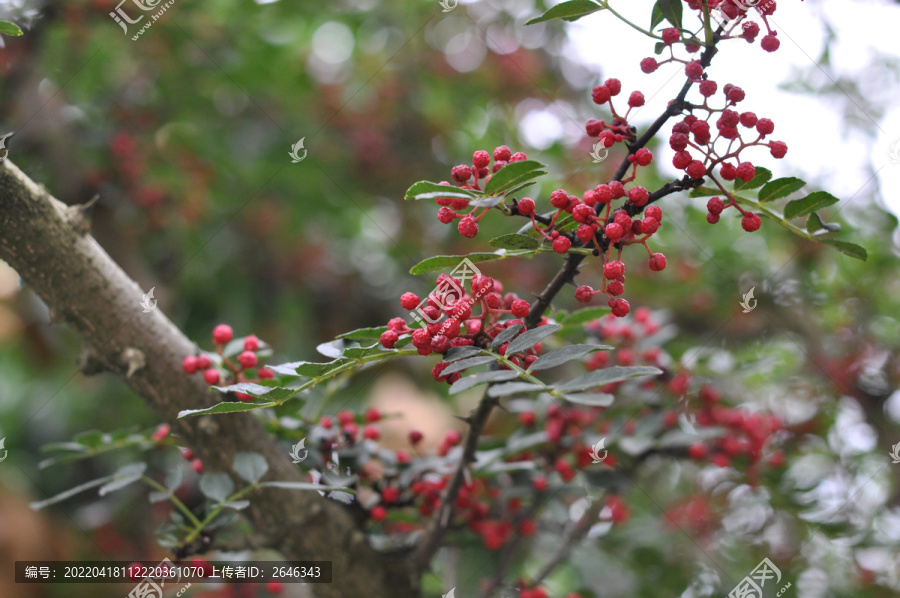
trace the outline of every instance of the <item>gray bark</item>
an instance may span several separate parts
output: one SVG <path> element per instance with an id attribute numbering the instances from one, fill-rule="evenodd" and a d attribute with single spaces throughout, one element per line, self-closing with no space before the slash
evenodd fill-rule
<path id="1" fill-rule="evenodd" d="M 28 286 L 47 303 L 55 317 L 74 327 L 91 356 L 91 363 L 115 374 L 134 390 L 193 450 L 209 471 L 228 472 L 239 489 L 243 484 L 230 468 L 236 451 L 250 451 L 262 454 L 279 480 L 307 481 L 276 443 L 251 414 L 229 414 L 177 420 L 179 410 L 204 408 L 221 401 L 222 396 L 209 390 L 199 376 L 188 376 L 180 369 L 183 357 L 196 351 L 195 346 L 158 308 L 144 314 L 139 306 L 143 292 L 89 235 L 74 226 L 66 207 L 7 160 L 0 165 L 0 257 L 18 272 Z M 334 583 L 314 586 L 317 595 L 324 598 L 357 596 L 411 598 L 420 595 L 410 561 L 401 556 L 389 556 L 373 550 L 350 516 L 339 504 L 319 496 L 317 492 L 268 489 L 251 495 L 252 505 L 243 512 L 260 537 L 290 560 L 332 560 Z M 143 355 L 144 366 L 128 377 L 127 355 L 137 352 Z"/>

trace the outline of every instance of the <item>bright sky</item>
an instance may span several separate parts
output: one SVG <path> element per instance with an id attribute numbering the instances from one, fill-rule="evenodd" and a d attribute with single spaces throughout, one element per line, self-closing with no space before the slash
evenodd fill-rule
<path id="1" fill-rule="evenodd" d="M 861 72 L 879 55 L 900 59 L 897 26 L 900 21 L 900 5 L 868 0 L 779 0 L 771 21 L 779 32 L 781 47 L 772 55 L 761 50 L 758 39 L 752 46 L 741 40 L 726 43 L 707 74 L 721 86 L 729 81 L 743 88 L 748 96 L 738 107 L 774 120 L 776 127 L 771 139 L 786 141 L 789 149 L 786 159 L 776 162 L 764 148 L 749 156 L 774 171 L 775 177 L 796 174 L 846 200 L 872 193 L 878 184 L 883 200 L 894 213 L 900 215 L 900 124 L 900 98 L 897 81 L 888 79 L 884 71 Z M 586 63 L 608 68 L 615 64 L 616 71 L 603 73 L 623 80 L 623 97 L 637 87 L 648 100 L 642 115 L 648 120 L 661 111 L 683 82 L 682 69 L 670 64 L 647 76 L 639 70 L 639 59 L 653 54 L 648 38 L 626 27 L 612 26 L 614 15 L 599 12 L 568 25 L 572 49 Z M 817 70 L 816 84 L 843 78 L 857 81 L 872 103 L 885 109 L 882 117 L 855 105 L 846 95 L 817 97 L 778 90 L 772 85 L 790 82 L 797 70 L 807 71 L 822 53 L 827 32 L 822 15 L 836 33 L 830 50 L 834 73 Z M 612 7 L 636 23 L 647 26 L 647 2 L 611 1 Z M 844 111 L 868 122 L 877 135 L 874 140 L 857 132 L 843 133 Z M 671 168 L 671 153 L 667 146 L 663 162 Z"/>

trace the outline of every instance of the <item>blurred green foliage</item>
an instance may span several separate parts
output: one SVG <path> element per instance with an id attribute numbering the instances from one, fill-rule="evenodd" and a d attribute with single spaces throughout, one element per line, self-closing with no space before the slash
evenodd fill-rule
<path id="1" fill-rule="evenodd" d="M 444 16 L 433 2 L 344 1 L 332 3 L 177 2 L 161 22 L 133 43 L 108 16 L 115 2 L 96 0 L 50 5 L 0 52 L 0 113 L 7 129 L 21 129 L 12 144 L 15 163 L 66 203 L 82 203 L 99 193 L 94 213 L 96 238 L 146 290 L 155 286 L 162 310 L 204 348 L 213 325 L 226 320 L 240 335 L 255 333 L 272 345 L 281 361 L 316 358 L 314 346 L 352 328 L 379 325 L 400 314 L 397 297 L 405 290 L 427 293 L 434 276 L 411 277 L 407 270 L 427 256 L 487 250 L 487 240 L 519 227 L 491 213 L 474 243 L 436 221 L 434 205 L 402 201 L 404 191 L 415 180 L 446 180 L 451 166 L 468 160 L 472 151 L 506 144 L 549 166 L 550 176 L 527 192 L 546 210 L 549 192 L 561 185 L 575 194 L 608 179 L 622 155 L 584 169 L 585 145 L 556 144 L 538 153 L 519 137 L 520 102 L 529 98 L 567 101 L 581 121 L 596 116 L 586 89 L 598 78 L 574 83 L 561 75 L 559 49 L 565 30 L 558 22 L 522 30 L 521 23 L 539 11 L 529 3 L 479 3 Z M 848 396 L 863 405 L 875 448 L 850 454 L 855 462 L 840 464 L 857 473 L 900 436 L 898 421 L 884 416 L 886 399 L 900 384 L 900 301 L 897 222 L 869 193 L 825 211 L 829 220 L 845 224 L 841 237 L 864 245 L 870 256 L 865 264 L 798 238 L 766 221 L 755 235 L 744 234 L 737 219 L 725 218 L 714 227 L 705 223 L 705 199 L 675 195 L 661 202 L 666 216 L 655 248 L 670 257 L 667 271 L 651 274 L 643 263 L 629 265 L 628 300 L 663 311 L 676 327 L 667 348 L 700 376 L 723 379 L 735 398 L 771 407 L 790 397 L 807 397 L 819 413 L 792 458 L 819 453 L 839 463 L 840 443 L 821 444 L 836 427 Z M 119 456 L 38 470 L 43 443 L 63 441 L 87 429 L 149 428 L 156 423 L 152 414 L 114 378 L 85 378 L 75 370 L 79 342 L 65 326 L 50 326 L 41 303 L 5 271 L 0 308 L 0 426 L 11 458 L 0 466 L 2 485 L 36 497 L 48 496 L 121 465 Z M 641 514 L 626 533 L 617 529 L 588 552 L 576 553 L 554 582 L 560 592 L 593 586 L 617 573 L 607 595 L 659 596 L 699 583 L 697 545 L 678 532 L 655 536 L 660 507 L 636 491 L 631 509 Z M 153 541 L 151 522 L 124 515 L 118 507 L 141 501 L 128 494 L 104 500 L 99 512 L 90 496 L 65 505 L 60 521 L 81 540 L 69 558 L 105 555 L 112 545 L 125 558 L 144 558 Z M 524 297 L 539 291 L 561 263 L 555 255 L 539 255 L 530 261 L 487 264 L 484 270 Z M 734 578 L 745 574 L 763 556 L 728 537 L 715 550 L 735 559 Z M 833 591 L 840 596 L 888 596 L 888 590 L 859 582 Z M 755 285 L 760 303 L 752 318 L 740 313 L 739 296 Z M 107 589 L 55 588 L 46 595 L 99 596 Z M 483 548 L 468 545 L 463 560 L 480 566 L 489 556 Z M 308 158 L 293 165 L 287 153 L 303 137 Z M 427 376 L 430 365 L 411 361 L 393 366 Z M 470 64 L 463 73 L 449 64 L 444 50 L 461 48 L 456 64 Z M 517 46 L 510 54 L 494 53 L 489 37 Z M 856 565 L 844 558 L 837 570 L 863 579 Z M 553 542 L 545 537 L 533 551 L 538 562 Z M 568 289 L 554 307 L 575 307 Z M 876 545 L 875 529 L 854 530 Z M 897 509 L 897 474 L 892 472 L 893 508 Z M 651 190 L 666 181 L 641 176 Z M 778 505 L 799 513 L 800 503 Z"/>

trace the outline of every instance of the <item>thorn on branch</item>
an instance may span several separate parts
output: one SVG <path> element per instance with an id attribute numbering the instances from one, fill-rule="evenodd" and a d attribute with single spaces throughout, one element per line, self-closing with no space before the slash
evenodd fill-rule
<path id="1" fill-rule="evenodd" d="M 0 136 L 0 162 L 4 162 L 8 155 L 8 148 L 6 145 L 7 141 L 16 133 L 12 132 Z"/>
<path id="2" fill-rule="evenodd" d="M 90 233 L 91 225 L 91 217 L 88 212 L 99 199 L 99 193 L 84 204 L 69 206 L 67 210 L 68 217 L 70 222 L 79 234 L 83 236 Z"/>
<path id="3" fill-rule="evenodd" d="M 62 311 L 55 308 L 51 306 L 48 309 L 49 322 L 51 325 L 55 325 L 63 323 L 65 321 L 65 317 Z"/>
<path id="4" fill-rule="evenodd" d="M 99 374 L 110 370 L 106 364 L 94 350 L 89 348 L 84 348 L 82 352 L 77 359 L 77 368 L 84 376 L 91 376 Z M 51 323 L 54 317 L 51 314 Z"/>
<path id="5" fill-rule="evenodd" d="M 132 347 L 128 347 L 121 352 L 120 359 L 127 367 L 126 378 L 131 378 L 134 373 L 145 367 L 146 362 L 144 353 L 138 349 Z"/>

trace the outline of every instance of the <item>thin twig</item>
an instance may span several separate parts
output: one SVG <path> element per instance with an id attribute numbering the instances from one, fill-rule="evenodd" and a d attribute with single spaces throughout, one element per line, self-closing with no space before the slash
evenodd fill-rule
<path id="1" fill-rule="evenodd" d="M 474 462 L 480 434 L 492 410 L 499 403 L 496 399 L 488 397 L 487 390 L 471 418 L 463 454 L 441 500 L 441 504 L 424 535 L 423 539 L 413 554 L 412 560 L 417 570 L 422 571 L 427 567 L 431 559 L 440 547 L 447 529 L 451 522 L 457 498 L 465 480 L 466 471 L 470 463 Z M 534 303 L 524 322 L 528 329 L 537 325 L 551 302 L 567 282 L 572 282 L 585 255 L 570 253 L 564 264 Z M 692 85 L 692 81 L 687 81 L 676 98 L 635 143 L 629 146 L 629 152 L 633 153 L 647 144 L 670 118 L 681 112 L 686 94 Z M 684 179 L 668 183 L 652 194 L 648 204 L 674 192 L 700 185 L 699 181 Z M 705 69 L 717 51 L 713 44 L 703 52 L 700 60 Z M 631 163 L 625 158 L 612 179 L 621 180 Z M 641 207 L 635 209 L 635 214 L 643 211 Z M 608 240 L 604 239 L 604 248 L 608 247 Z"/>
<path id="2" fill-rule="evenodd" d="M 460 491 L 464 483 L 466 471 L 470 463 L 474 462 L 480 434 L 493 408 L 498 402 L 496 398 L 489 398 L 486 391 L 470 420 L 469 429 L 461 458 L 447 487 L 442 498 L 440 507 L 431 522 L 421 542 L 411 557 L 414 564 L 418 570 L 423 570 L 440 547 L 442 540 L 451 521 L 456 502 Z"/>
<path id="3" fill-rule="evenodd" d="M 521 518 L 519 527 L 516 532 L 503 548 L 496 566 L 487 586 L 483 591 L 484 598 L 489 598 L 502 584 L 507 570 L 524 536 L 519 533 L 522 523 L 534 519 L 539 511 L 545 503 L 536 500 L 525 512 Z"/>
<path id="4" fill-rule="evenodd" d="M 597 520 L 604 505 L 603 501 L 597 500 L 590 505 L 579 521 L 570 526 L 559 543 L 559 547 L 551 559 L 544 565 L 533 579 L 532 588 L 540 585 L 560 564 L 566 560 L 573 549 L 587 534 L 591 527 Z"/>

